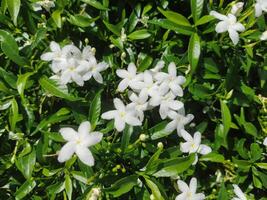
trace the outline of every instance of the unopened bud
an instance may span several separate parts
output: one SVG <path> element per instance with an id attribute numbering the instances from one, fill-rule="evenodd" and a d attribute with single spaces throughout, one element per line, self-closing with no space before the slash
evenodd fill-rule
<path id="1" fill-rule="evenodd" d="M 139 137 L 140 141 L 142 141 L 142 142 L 146 140 L 146 135 L 145 134 L 141 134 Z"/>
<path id="2" fill-rule="evenodd" d="M 150 200 L 155 200 L 156 199 L 154 195 L 152 193 L 150 196 Z"/>
<path id="3" fill-rule="evenodd" d="M 164 146 L 162 142 L 158 142 L 157 147 L 162 149 Z"/>
<path id="4" fill-rule="evenodd" d="M 84 38 L 86 39 L 84 40 L 86 45 L 89 43 L 89 39 L 88 38 Z"/>

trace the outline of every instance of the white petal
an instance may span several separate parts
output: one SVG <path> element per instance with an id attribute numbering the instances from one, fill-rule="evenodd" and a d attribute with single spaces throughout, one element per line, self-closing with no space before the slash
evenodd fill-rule
<path id="1" fill-rule="evenodd" d="M 103 79 L 102 75 L 98 72 L 94 72 L 96 73 L 93 73 L 93 76 L 96 81 L 101 84 L 103 83 Z"/>
<path id="2" fill-rule="evenodd" d="M 244 25 L 240 23 L 235 23 L 237 24 L 233 25 L 233 28 L 237 31 L 241 32 L 245 31 L 245 29 Z"/>
<path id="3" fill-rule="evenodd" d="M 114 123 L 115 127 L 119 133 L 120 132 L 123 131 L 125 127 L 125 123 L 121 118 L 117 117 L 116 119 L 115 117 L 115 122 Z"/>
<path id="4" fill-rule="evenodd" d="M 136 71 L 136 67 L 134 63 L 131 63 L 129 64 L 127 69 L 130 74 L 135 75 L 137 70 Z"/>
<path id="5" fill-rule="evenodd" d="M 181 136 L 185 139 L 183 140 L 189 141 L 193 141 L 193 138 L 186 130 L 182 129 L 180 133 L 181 133 Z"/>
<path id="6" fill-rule="evenodd" d="M 187 193 L 183 193 L 179 194 L 178 196 L 176 196 L 175 200 L 187 200 Z"/>
<path id="7" fill-rule="evenodd" d="M 117 116 L 117 110 L 111 110 L 113 111 L 108 111 L 102 114 L 101 117 L 101 118 L 106 119 L 108 120 L 116 118 L 114 117 Z"/>
<path id="8" fill-rule="evenodd" d="M 117 76 L 121 77 L 119 78 L 124 78 L 128 77 L 128 71 L 121 69 L 117 69 L 116 72 Z"/>
<path id="9" fill-rule="evenodd" d="M 209 146 L 202 144 L 199 146 L 199 148 L 198 152 L 203 155 L 205 155 L 211 152 L 212 150 Z"/>
<path id="10" fill-rule="evenodd" d="M 171 132 L 175 130 L 177 126 L 176 120 L 174 120 L 170 122 L 166 125 L 165 129 L 167 132 Z"/>
<path id="11" fill-rule="evenodd" d="M 50 47 L 51 51 L 57 52 L 61 50 L 61 49 L 58 43 L 57 43 L 53 41 L 50 43 Z"/>
<path id="12" fill-rule="evenodd" d="M 211 11 L 210 14 L 210 15 L 215 17 L 216 18 L 220 20 L 227 20 L 228 19 L 227 16 L 221 14 L 215 11 Z"/>
<path id="13" fill-rule="evenodd" d="M 193 163 L 192 164 L 193 166 L 197 164 L 198 160 L 198 156 L 199 155 L 195 154 L 195 159 Z"/>
<path id="14" fill-rule="evenodd" d="M 88 147 L 94 145 L 98 143 L 102 140 L 103 134 L 100 132 L 92 132 L 88 134 L 84 139 L 86 141 L 83 141 L 84 146 Z"/>
<path id="15" fill-rule="evenodd" d="M 91 130 L 91 125 L 89 121 L 85 121 L 81 123 L 78 129 L 79 136 L 82 137 L 86 137 L 89 133 Z"/>
<path id="16" fill-rule="evenodd" d="M 168 78 L 168 74 L 164 72 L 159 72 L 155 74 L 155 79 L 161 82 L 162 82 Z"/>
<path id="17" fill-rule="evenodd" d="M 52 52 L 48 52 L 41 55 L 41 60 L 48 61 L 50 61 L 54 59 L 54 53 Z"/>
<path id="18" fill-rule="evenodd" d="M 228 32 L 229 32 L 229 36 L 231 39 L 234 45 L 236 45 L 237 44 L 239 40 L 239 36 L 238 32 L 233 29 L 229 29 Z"/>
<path id="19" fill-rule="evenodd" d="M 129 115 L 131 114 L 127 114 L 125 118 L 126 123 L 133 126 L 139 126 L 143 123 L 139 122 L 141 121 L 136 118 L 136 117 Z"/>
<path id="20" fill-rule="evenodd" d="M 260 4 L 258 3 L 256 3 L 255 6 L 255 16 L 258 17 L 262 15 L 262 9 Z"/>
<path id="21" fill-rule="evenodd" d="M 58 157 L 58 161 L 60 162 L 64 162 L 70 159 L 74 153 L 76 149 L 76 146 L 74 142 L 69 142 L 67 143 L 63 146 L 59 152 Z"/>
<path id="22" fill-rule="evenodd" d="M 180 150 L 181 152 L 186 153 L 190 152 L 191 144 L 190 142 L 186 142 L 184 143 L 180 143 Z"/>
<path id="23" fill-rule="evenodd" d="M 79 146 L 79 148 L 78 146 L 75 152 L 81 161 L 85 164 L 89 166 L 93 166 L 94 164 L 94 160 L 93 156 L 91 152 L 88 148 L 82 147 Z"/>
<path id="24" fill-rule="evenodd" d="M 71 74 L 70 73 L 65 71 L 66 72 L 63 72 L 60 78 L 60 80 L 64 85 L 70 82 L 71 82 Z"/>
<path id="25" fill-rule="evenodd" d="M 201 133 L 199 132 L 195 132 L 194 134 L 194 138 L 193 138 L 195 145 L 199 147 L 199 146 L 201 142 Z"/>
<path id="26" fill-rule="evenodd" d="M 194 176 L 193 178 L 191 178 L 189 186 L 190 190 L 193 194 L 195 194 L 197 189 L 197 180 Z"/>
<path id="27" fill-rule="evenodd" d="M 77 133 L 74 129 L 70 128 L 61 128 L 59 131 L 63 138 L 68 141 L 74 141 L 77 137 L 78 134 Z"/>
<path id="28" fill-rule="evenodd" d="M 169 85 L 171 90 L 175 96 L 177 96 L 182 97 L 183 95 L 183 90 L 180 85 L 176 84 L 174 83 L 176 82 L 171 82 Z"/>
<path id="29" fill-rule="evenodd" d="M 84 84 L 84 82 L 82 76 L 81 76 L 77 73 L 72 73 L 72 78 L 74 82 L 80 86 L 83 86 Z"/>
<path id="30" fill-rule="evenodd" d="M 121 93 L 122 92 L 128 87 L 128 81 L 129 83 L 128 79 L 124 79 L 119 83 L 118 88 L 118 89 Z"/>
<path id="31" fill-rule="evenodd" d="M 176 77 L 177 73 L 176 68 L 176 66 L 174 62 L 171 62 L 168 67 L 168 71 L 169 75 L 173 76 L 171 77 Z"/>
<path id="32" fill-rule="evenodd" d="M 177 100 L 174 100 L 173 102 L 172 100 L 169 106 L 170 108 L 174 110 L 178 110 L 182 108 L 184 105 L 183 103 Z"/>
<path id="33" fill-rule="evenodd" d="M 226 21 L 222 21 L 220 22 L 216 25 L 215 30 L 217 33 L 222 33 L 228 30 L 228 23 Z"/>
<path id="34" fill-rule="evenodd" d="M 189 191 L 189 187 L 188 186 L 184 181 L 180 180 L 177 181 L 177 182 L 179 190 L 184 193 L 184 192 L 188 192 Z"/>
<path id="35" fill-rule="evenodd" d="M 123 110 L 124 111 L 125 110 L 125 106 L 123 102 L 118 98 L 115 98 L 113 101 L 114 105 L 117 110 Z"/>
<path id="36" fill-rule="evenodd" d="M 192 200 L 204 200 L 205 198 L 205 194 L 201 193 L 198 193 L 194 195 Z"/>
<path id="37" fill-rule="evenodd" d="M 246 200 L 247 199 L 245 195 L 239 187 L 238 185 L 234 184 L 233 185 L 234 189 L 234 193 L 242 200 Z"/>
<path id="38" fill-rule="evenodd" d="M 263 142 L 263 145 L 267 146 L 267 137 L 266 137 Z"/>
<path id="39" fill-rule="evenodd" d="M 166 119 L 166 118 L 168 114 L 169 109 L 168 106 L 167 106 L 163 104 L 161 104 L 159 111 L 161 118 L 162 119 Z"/>

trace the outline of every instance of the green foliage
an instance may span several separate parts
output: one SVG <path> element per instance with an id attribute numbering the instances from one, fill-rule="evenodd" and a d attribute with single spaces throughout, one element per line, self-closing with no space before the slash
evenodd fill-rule
<path id="1" fill-rule="evenodd" d="M 214 31 L 218 20 L 208 14 L 212 9 L 227 15 L 231 9 L 231 5 L 238 1 L 192 0 L 188 1 L 178 0 L 169 1 L 165 0 L 150 1 L 138 0 L 56 0 L 54 9 L 34 11 L 32 6 L 35 0 L 2 0 L 0 11 L 0 58 L 1 62 L 0 77 L 0 199 L 90 199 L 95 188 L 100 188 L 99 199 L 150 199 L 152 194 L 156 200 L 174 199 L 179 192 L 176 182 L 178 177 L 182 180 L 189 180 L 193 176 L 198 178 L 198 190 L 206 194 L 208 200 L 218 199 L 222 200 L 233 199 L 232 184 L 238 184 L 250 199 L 261 200 L 266 199 L 267 182 L 267 165 L 266 148 L 262 143 L 267 134 L 267 59 L 266 42 L 259 39 L 262 32 L 266 30 L 266 14 L 256 18 L 254 14 L 254 0 L 245 1 L 245 6 L 238 19 L 247 29 L 240 34 L 240 41 L 235 47 L 226 33 L 218 34 Z M 203 143 L 209 145 L 213 151 L 206 155 L 199 155 L 198 164 L 194 165 L 195 154 L 185 155 L 180 151 L 179 143 L 185 141 L 174 132 L 168 132 L 164 129 L 169 120 L 161 120 L 156 110 L 147 111 L 142 127 L 127 126 L 121 134 L 114 129 L 113 121 L 107 122 L 100 118 L 101 114 L 113 108 L 112 99 L 119 97 L 127 103 L 127 92 L 118 94 L 117 87 L 120 80 L 115 71 L 120 68 L 126 69 L 129 63 L 135 63 L 139 73 L 151 68 L 160 60 L 177 65 L 177 74 L 186 76 L 183 100 L 186 112 L 195 114 L 194 125 L 186 127 L 189 132 L 201 131 Z M 104 84 L 99 84 L 93 80 L 87 81 L 83 87 L 79 87 L 73 83 L 63 87 L 48 78 L 53 74 L 48 63 L 41 60 L 40 56 L 49 50 L 50 41 L 56 41 L 63 46 L 72 42 L 77 46 L 88 44 L 96 48 L 96 57 L 108 63 L 109 67 L 103 74 Z M 77 126 L 84 120 L 90 120 L 93 131 L 103 132 L 103 140 L 90 149 L 94 156 L 96 164 L 92 167 L 86 166 L 74 156 L 64 164 L 57 161 L 58 152 L 66 142 L 59 133 L 59 128 Z M 144 142 L 138 137 L 142 134 L 146 135 Z"/>

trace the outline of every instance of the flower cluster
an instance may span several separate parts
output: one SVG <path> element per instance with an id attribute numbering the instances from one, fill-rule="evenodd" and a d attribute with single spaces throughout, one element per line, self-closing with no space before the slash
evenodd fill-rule
<path id="1" fill-rule="evenodd" d="M 237 18 L 243 9 L 244 3 L 242 2 L 238 2 L 232 6 L 230 13 L 226 15 L 221 14 L 215 11 L 211 11 L 209 15 L 213 16 L 218 19 L 221 20 L 216 26 L 215 31 L 218 33 L 228 32 L 229 36 L 235 46 L 237 44 L 239 40 L 239 36 L 238 32 L 242 32 L 245 31 L 245 26 L 239 22 L 238 23 Z M 263 12 L 267 12 L 267 0 L 256 0 L 255 9 L 255 15 L 256 17 L 260 17 L 263 13 Z M 266 33 L 263 33 L 260 37 L 261 40 L 266 40 Z"/>
<path id="2" fill-rule="evenodd" d="M 178 132 L 193 119 L 193 115 L 189 115 L 185 116 L 184 111 L 184 104 L 175 98 L 183 96 L 183 91 L 181 86 L 185 81 L 185 77 L 177 75 L 175 63 L 170 63 L 168 67 L 168 72 L 160 71 L 164 66 L 164 62 L 160 60 L 154 68 L 143 72 L 137 72 L 136 64 L 130 63 L 128 66 L 127 70 L 119 69 L 116 72 L 119 77 L 122 78 L 118 86 L 118 91 L 122 92 L 129 88 L 129 92 L 128 92 L 131 103 L 126 105 L 118 98 L 114 99 L 114 105 L 116 109 L 102 114 L 103 119 L 115 119 L 115 127 L 118 131 L 122 131 L 125 127 L 125 123 L 133 126 L 137 126 L 141 125 L 144 118 L 144 111 L 159 107 L 159 112 L 161 119 L 170 118 L 172 121 L 167 125 L 166 130 L 171 131 L 177 129 Z"/>
<path id="3" fill-rule="evenodd" d="M 55 3 L 54 0 L 42 0 L 40 1 L 34 2 L 32 5 L 34 11 L 38 11 L 42 10 L 42 7 L 47 11 L 49 12 L 51 8 L 55 7 Z"/>
<path id="4" fill-rule="evenodd" d="M 50 66 L 52 70 L 55 75 L 50 78 L 55 79 L 53 80 L 58 80 L 60 85 L 64 85 L 74 82 L 80 86 L 83 86 L 85 81 L 87 81 L 92 77 L 99 83 L 103 83 L 103 78 L 100 72 L 104 71 L 108 67 L 107 63 L 103 62 L 98 63 L 95 57 L 95 49 L 90 46 L 85 46 L 82 51 L 74 45 L 72 44 L 67 45 L 61 48 L 57 42 L 51 41 L 50 46 L 51 52 L 44 53 L 41 57 L 42 60 L 47 61 L 52 61 Z"/>

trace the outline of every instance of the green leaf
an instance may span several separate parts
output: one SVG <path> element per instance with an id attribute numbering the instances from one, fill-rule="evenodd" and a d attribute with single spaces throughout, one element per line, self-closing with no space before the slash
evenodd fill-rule
<path id="1" fill-rule="evenodd" d="M 171 30 L 184 35 L 189 35 L 189 36 L 194 33 L 194 29 L 191 27 L 179 25 L 167 19 L 156 19 L 148 21 L 148 23 L 154 24 L 159 26 L 165 29 Z"/>
<path id="2" fill-rule="evenodd" d="M 1 48 L 5 55 L 14 62 L 20 66 L 27 65 L 27 60 L 19 55 L 18 45 L 17 44 L 15 40 L 12 35 L 8 32 L 3 30 L 0 30 L 0 34 Z"/>
<path id="3" fill-rule="evenodd" d="M 62 108 L 55 113 L 51 115 L 46 119 L 43 119 L 38 125 L 35 130 L 35 131 L 32 132 L 32 135 L 36 134 L 39 131 L 44 129 L 48 127 L 48 125 L 53 124 L 60 122 L 61 122 L 70 118 L 71 116 L 70 114 L 69 116 L 70 110 L 66 108 Z"/>
<path id="4" fill-rule="evenodd" d="M 161 122 L 155 126 L 149 129 L 149 131 L 152 135 L 151 134 L 151 139 L 154 140 L 161 139 L 159 138 L 165 137 L 171 134 L 173 132 L 167 132 L 165 129 L 166 126 L 168 122 L 167 121 L 163 121 Z"/>
<path id="5" fill-rule="evenodd" d="M 125 129 L 124 129 L 121 141 L 121 147 L 122 153 L 124 153 L 128 146 L 130 141 L 131 136 L 133 132 L 133 127 L 128 125 L 126 125 Z"/>
<path id="6" fill-rule="evenodd" d="M 150 171 L 153 167 L 154 166 L 156 165 L 160 155 L 161 155 L 162 151 L 162 148 L 159 148 L 151 157 L 145 167 L 145 168 L 146 171 Z"/>
<path id="7" fill-rule="evenodd" d="M 40 78 L 39 82 L 42 88 L 50 94 L 55 96 L 58 97 L 71 101 L 78 101 L 83 99 L 81 98 L 75 97 L 63 90 L 52 80 L 47 78 L 47 77 L 44 76 Z"/>
<path id="8" fill-rule="evenodd" d="M 193 16 L 194 22 L 197 22 L 200 16 L 201 16 L 202 10 L 203 10 L 204 0 L 191 0 L 190 2 L 191 8 L 191 12 Z"/>
<path id="9" fill-rule="evenodd" d="M 8 10 L 11 16 L 12 20 L 15 25 L 16 27 L 17 25 L 17 18 L 20 10 L 21 2 L 20 0 L 8 0 L 7 2 Z"/>
<path id="10" fill-rule="evenodd" d="M 121 32 L 121 28 L 123 28 L 109 23 L 108 22 L 103 20 L 103 22 L 108 29 L 109 30 L 117 36 L 121 37 L 120 36 Z"/>
<path id="11" fill-rule="evenodd" d="M 229 197 L 227 191 L 225 187 L 225 184 L 222 182 L 220 186 L 220 188 L 218 196 L 218 200 L 229 200 Z"/>
<path id="12" fill-rule="evenodd" d="M 62 26 L 62 22 L 61 15 L 62 11 L 61 10 L 57 10 L 52 13 L 52 18 L 58 28 L 61 28 Z"/>
<path id="13" fill-rule="evenodd" d="M 18 158 L 15 163 L 16 163 L 17 168 L 19 169 L 26 179 L 30 179 L 32 177 L 32 173 L 35 165 L 36 159 L 36 153 L 34 149 L 33 149 L 31 153 L 25 156 L 21 157 Z"/>
<path id="14" fill-rule="evenodd" d="M 35 181 L 31 179 L 26 181 L 25 181 L 23 185 L 20 186 L 20 189 L 19 187 L 15 194 L 15 199 L 18 200 L 22 199 L 32 191 L 35 187 L 37 185 Z"/>
<path id="15" fill-rule="evenodd" d="M 215 19 L 213 16 L 209 15 L 206 15 L 202 17 L 196 21 L 195 25 L 197 26 L 205 24 Z"/>
<path id="16" fill-rule="evenodd" d="M 72 193 L 73 189 L 72 186 L 72 182 L 69 175 L 66 175 L 65 178 L 65 183 L 64 181 L 65 185 L 65 189 L 69 200 L 73 199 L 72 198 Z"/>
<path id="17" fill-rule="evenodd" d="M 23 99 L 24 97 L 24 90 L 28 79 L 32 74 L 33 76 L 33 72 L 28 72 L 22 75 L 18 75 L 17 84 L 17 88 L 18 92 Z"/>
<path id="18" fill-rule="evenodd" d="M 138 176 L 136 175 L 131 175 L 126 177 L 125 177 L 115 182 L 111 187 L 107 188 L 104 189 L 105 192 L 110 194 L 114 196 L 115 198 L 121 196 L 121 195 L 126 193 L 130 191 L 136 184 L 137 186 L 137 182 Z"/>
<path id="19" fill-rule="evenodd" d="M 207 161 L 211 162 L 224 163 L 225 160 L 223 155 L 213 152 L 210 153 L 202 156 L 201 157 L 199 160 L 202 161 Z"/>
<path id="20" fill-rule="evenodd" d="M 259 168 L 267 170 L 267 163 L 256 163 L 256 164 Z"/>
<path id="21" fill-rule="evenodd" d="M 96 0 L 80 0 L 83 2 L 87 3 L 88 5 L 92 5 L 91 6 L 100 10 L 108 10 L 108 8 L 104 6 L 99 2 Z"/>
<path id="22" fill-rule="evenodd" d="M 148 31 L 147 29 L 141 29 L 143 30 L 139 30 L 135 31 L 128 35 L 128 38 L 132 40 L 139 40 L 147 38 L 151 36 L 151 35 Z"/>
<path id="23" fill-rule="evenodd" d="M 128 32 L 132 32 L 135 28 L 138 22 L 139 22 L 139 18 L 141 14 L 141 5 L 140 3 L 136 5 L 129 18 L 129 25 Z"/>
<path id="24" fill-rule="evenodd" d="M 9 122 L 11 131 L 14 131 L 16 126 L 16 124 L 19 120 L 19 114 L 17 101 L 14 99 L 12 99 L 11 104 L 9 116 Z"/>
<path id="25" fill-rule="evenodd" d="M 262 156 L 263 151 L 262 150 L 260 146 L 258 146 L 260 145 L 256 143 L 252 143 L 250 147 L 250 151 L 251 149 L 250 153 L 251 161 L 254 162 L 260 159 Z"/>
<path id="26" fill-rule="evenodd" d="M 190 23 L 187 19 L 187 18 L 180 14 L 172 11 L 165 11 L 158 7 L 158 10 L 170 21 L 178 25 L 187 26 L 187 27 L 191 27 L 191 24 Z"/>
<path id="27" fill-rule="evenodd" d="M 182 157 L 171 159 L 165 160 L 161 163 L 160 163 L 156 172 L 152 174 L 154 175 L 152 176 L 159 177 L 167 177 L 176 176 L 188 169 L 194 161 L 195 159 L 195 154 L 192 154 L 186 157 Z"/>
<path id="28" fill-rule="evenodd" d="M 152 192 L 153 196 L 154 196 L 155 200 L 164 200 L 163 196 L 162 196 L 160 191 L 156 183 L 155 183 L 150 179 L 148 177 L 146 178 L 145 176 L 146 183 Z"/>
<path id="29" fill-rule="evenodd" d="M 191 68 L 190 74 L 191 73 L 192 75 L 195 71 L 199 61 L 199 59 L 201 52 L 201 47 L 200 40 L 199 36 L 195 33 L 193 34 L 192 34 L 189 42 L 188 51 L 188 58 Z"/>
<path id="30" fill-rule="evenodd" d="M 101 112 L 101 96 L 102 90 L 100 90 L 95 96 L 91 103 L 89 113 L 89 122 L 90 120 L 92 130 L 94 130 L 98 122 Z"/>
<path id="31" fill-rule="evenodd" d="M 146 54 L 142 53 L 141 55 L 141 52 L 138 56 L 138 71 L 142 72 L 149 68 L 153 61 L 153 58 L 150 56 Z"/>
<path id="32" fill-rule="evenodd" d="M 99 19 L 99 17 L 91 18 L 90 18 L 87 16 L 76 14 L 78 15 L 70 15 L 69 19 L 68 20 L 71 24 L 81 27 L 86 28 L 84 27 L 88 27 L 94 22 L 98 19 Z"/>
<path id="33" fill-rule="evenodd" d="M 222 99 L 220 102 L 221 108 L 221 112 L 223 125 L 224 129 L 223 127 L 224 133 L 224 137 L 226 138 L 231 126 L 231 114 L 229 109 L 225 102 Z"/>
<path id="34" fill-rule="evenodd" d="M 0 77 L 4 79 L 7 84 L 14 89 L 17 89 L 17 76 L 16 76 L 12 73 L 7 71 L 1 67 L 0 68 Z"/>

